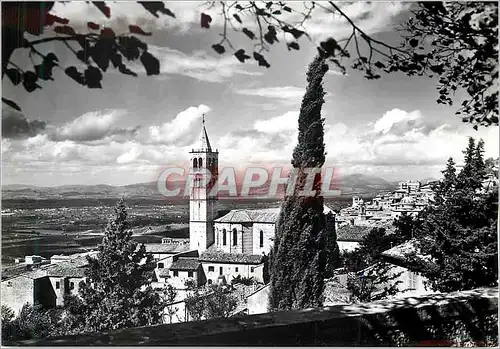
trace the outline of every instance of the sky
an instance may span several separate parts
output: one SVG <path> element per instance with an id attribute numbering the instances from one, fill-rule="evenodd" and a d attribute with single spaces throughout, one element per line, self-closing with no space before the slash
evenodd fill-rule
<path id="1" fill-rule="evenodd" d="M 126 33 L 129 24 L 136 24 L 153 35 L 140 39 L 148 43 L 148 50 L 161 61 L 160 76 L 147 76 L 139 62 L 126 63 L 139 77 L 123 75 L 111 68 L 104 74 L 102 89 L 89 89 L 81 86 L 54 67 L 54 81 L 40 82 L 42 88 L 29 93 L 6 78 L 2 82 L 2 95 L 15 101 L 23 110 L 22 114 L 4 106 L 1 115 L 18 126 L 12 127 L 3 122 L 2 143 L 2 183 L 47 186 L 82 184 L 101 184 L 120 185 L 156 181 L 164 169 L 173 166 L 185 166 L 200 133 L 203 113 L 212 147 L 219 149 L 219 167 L 288 166 L 297 140 L 297 122 L 301 101 L 306 85 L 306 70 L 316 53 L 316 44 L 326 37 L 344 38 L 351 33 L 346 21 L 318 9 L 304 25 L 312 40 L 300 38 L 300 51 L 288 51 L 285 42 L 291 38 L 286 36 L 264 54 L 272 67 L 259 67 L 253 59 L 241 64 L 230 52 L 219 56 L 210 46 L 219 41 L 223 22 L 217 8 L 207 8 L 203 2 L 166 2 L 166 6 L 177 15 L 175 19 L 161 14 L 157 19 L 136 3 L 109 3 L 112 16 L 108 20 L 93 6 L 84 2 L 56 3 L 51 13 L 67 19 L 77 31 L 88 32 L 86 22 L 91 21 L 111 28 L 118 33 Z M 325 125 L 326 166 L 334 167 L 340 176 L 357 173 L 376 176 L 392 181 L 438 178 L 449 156 L 461 163 L 468 136 L 485 139 L 485 157 L 498 157 L 498 127 L 481 128 L 477 131 L 454 115 L 457 107 L 437 105 L 436 80 L 424 77 L 408 77 L 401 73 L 386 75 L 377 80 L 367 80 L 357 71 L 349 69 L 344 76 L 333 67 L 324 79 L 325 103 L 322 109 Z M 411 4 L 398 2 L 342 3 L 343 9 L 367 34 L 391 44 L 397 44 L 399 37 L 394 28 L 408 18 Z M 42 53 L 55 52 L 62 67 L 80 64 L 68 47 L 58 41 L 37 46 Z M 253 43 L 243 33 L 228 30 L 232 46 L 252 51 Z M 24 70 L 38 61 L 24 49 L 17 49 L 12 58 Z M 210 29 L 200 28 L 200 12 L 210 13 L 213 18 Z M 459 91 L 455 99 L 458 105 L 463 94 Z M 297 10 L 301 2 L 289 4 Z M 54 35 L 51 28 L 44 35 Z"/>

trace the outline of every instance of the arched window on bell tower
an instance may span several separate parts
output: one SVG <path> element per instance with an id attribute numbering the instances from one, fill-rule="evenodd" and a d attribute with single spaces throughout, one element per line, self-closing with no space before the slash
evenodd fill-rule
<path id="1" fill-rule="evenodd" d="M 199 168 L 202 168 L 203 166 L 203 161 L 201 157 L 198 159 L 198 164 Z"/>
<path id="2" fill-rule="evenodd" d="M 227 242 L 227 238 L 226 234 L 227 232 L 225 228 L 224 227 L 222 234 L 223 246 L 226 246 Z"/>
<path id="3" fill-rule="evenodd" d="M 197 158 L 194 158 L 193 161 L 193 168 L 197 168 Z"/>

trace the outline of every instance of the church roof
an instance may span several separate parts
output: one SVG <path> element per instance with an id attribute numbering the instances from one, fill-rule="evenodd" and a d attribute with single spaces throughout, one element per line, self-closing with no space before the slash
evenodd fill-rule
<path id="1" fill-rule="evenodd" d="M 278 208 L 256 209 L 244 209 L 232 210 L 225 215 L 215 220 L 215 222 L 222 223 L 276 223 L 277 221 L 280 210 L 279 206 Z M 328 206 L 324 205 L 324 214 L 332 213 L 334 214 L 335 212 L 331 210 Z"/>
<path id="2" fill-rule="evenodd" d="M 370 230 L 374 227 L 366 226 L 361 226 L 345 225 L 337 228 L 337 241 L 346 241 L 361 242 L 365 236 L 369 234 Z"/>
<path id="3" fill-rule="evenodd" d="M 279 214 L 280 208 L 271 208 L 267 209 L 260 209 L 252 210 L 244 209 L 232 210 L 224 216 L 219 218 L 215 220 L 215 222 L 224 223 L 275 223 L 277 220 Z"/>
<path id="4" fill-rule="evenodd" d="M 189 250 L 189 244 L 175 243 L 147 243 L 146 245 L 145 243 L 146 251 L 146 252 L 155 253 L 169 253 L 174 254 L 187 251 Z"/>

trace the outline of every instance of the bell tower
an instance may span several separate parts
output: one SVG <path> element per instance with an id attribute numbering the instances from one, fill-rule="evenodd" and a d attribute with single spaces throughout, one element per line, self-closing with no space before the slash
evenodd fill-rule
<path id="1" fill-rule="evenodd" d="M 190 200 L 189 204 L 190 212 L 189 235 L 190 239 L 190 249 L 199 251 L 200 253 L 206 250 L 215 241 L 214 224 L 214 220 L 217 214 L 217 198 L 216 193 L 212 193 L 212 188 L 216 183 L 218 176 L 218 150 L 213 151 L 208 136 L 205 126 L 205 117 L 203 114 L 201 134 L 197 143 L 190 153 L 190 160 L 191 164 L 190 175 L 191 180 L 190 187 Z M 206 175 L 210 172 L 210 176 Z"/>

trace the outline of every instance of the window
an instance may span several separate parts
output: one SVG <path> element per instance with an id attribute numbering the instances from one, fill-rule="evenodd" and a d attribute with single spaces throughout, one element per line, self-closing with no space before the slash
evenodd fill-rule
<path id="1" fill-rule="evenodd" d="M 74 282 L 70 282 L 69 288 L 70 290 L 74 289 Z"/>
<path id="2" fill-rule="evenodd" d="M 237 230 L 235 227 L 233 230 L 233 246 L 236 246 L 237 244 Z"/>
<path id="3" fill-rule="evenodd" d="M 211 285 L 212 284 L 212 280 L 210 279 L 208 279 L 208 284 Z"/>
<path id="4" fill-rule="evenodd" d="M 262 248 L 264 245 L 264 235 L 262 230 L 260 230 L 260 237 L 259 235 L 260 247 Z"/>
<path id="5" fill-rule="evenodd" d="M 57 281 L 55 284 L 56 285 L 56 289 L 60 289 L 60 282 Z"/>
<path id="6" fill-rule="evenodd" d="M 158 267 L 159 269 L 163 269 L 164 267 L 164 263 L 158 263 Z"/>
<path id="7" fill-rule="evenodd" d="M 235 272 L 238 272 L 238 267 L 235 267 Z"/>
<path id="8" fill-rule="evenodd" d="M 209 272 L 213 272 L 214 270 L 214 266 L 209 266 L 208 269 Z"/>
<path id="9" fill-rule="evenodd" d="M 193 272 L 191 271 L 188 272 L 188 277 L 193 277 Z"/>
<path id="10" fill-rule="evenodd" d="M 414 290 L 415 289 L 416 289 L 417 278 L 417 274 L 413 272 L 409 272 L 408 277 L 409 278 L 408 283 L 409 288 Z"/>
<path id="11" fill-rule="evenodd" d="M 220 267 L 220 275 L 223 275 L 223 267 Z"/>
<path id="12" fill-rule="evenodd" d="M 202 168 L 203 166 L 203 161 L 201 157 L 198 159 L 198 164 L 199 168 Z"/>
<path id="13" fill-rule="evenodd" d="M 197 168 L 197 160 L 195 157 L 193 160 L 193 168 Z"/>
<path id="14" fill-rule="evenodd" d="M 253 267 L 251 267 L 251 273 L 253 273 L 255 268 Z"/>
<path id="15" fill-rule="evenodd" d="M 178 271 L 173 271 L 174 278 L 175 277 L 179 276 L 178 275 Z"/>
<path id="16" fill-rule="evenodd" d="M 10 280 L 7 284 L 8 287 L 12 287 L 12 283 Z"/>
<path id="17" fill-rule="evenodd" d="M 223 229 L 223 233 L 222 231 L 223 237 L 223 244 L 225 247 L 227 243 L 226 232 L 227 234 L 226 229 Z"/>

